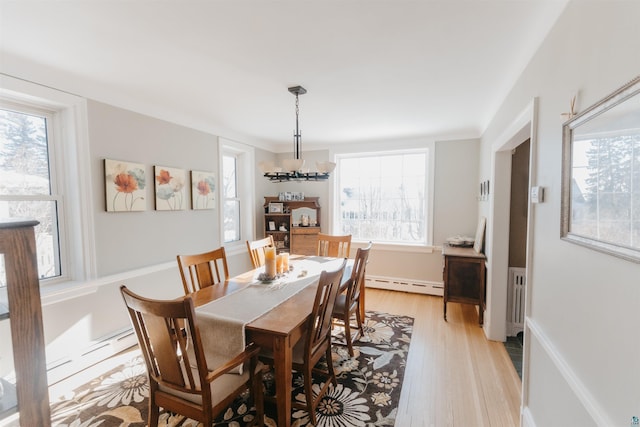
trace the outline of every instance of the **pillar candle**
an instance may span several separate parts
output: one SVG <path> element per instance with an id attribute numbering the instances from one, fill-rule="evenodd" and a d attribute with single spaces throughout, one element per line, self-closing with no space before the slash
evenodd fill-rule
<path id="1" fill-rule="evenodd" d="M 283 268 L 283 264 L 284 258 L 283 254 L 277 254 L 276 259 L 276 269 L 278 274 L 282 274 L 284 272 Z"/>
<path id="2" fill-rule="evenodd" d="M 277 272 L 276 269 L 276 249 L 273 247 L 266 247 L 265 250 L 265 274 L 269 277 L 275 277 Z"/>

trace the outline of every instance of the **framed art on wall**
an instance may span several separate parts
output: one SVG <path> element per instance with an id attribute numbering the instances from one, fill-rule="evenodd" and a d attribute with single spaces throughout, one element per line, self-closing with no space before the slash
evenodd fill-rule
<path id="1" fill-rule="evenodd" d="M 185 177 L 186 173 L 183 169 L 160 166 L 154 166 L 155 184 L 155 196 L 156 210 L 181 210 L 185 209 L 186 201 Z"/>
<path id="2" fill-rule="evenodd" d="M 211 209 L 215 209 L 215 180 L 213 172 L 198 171 L 192 170 L 191 173 L 192 209 L 196 210 Z"/>
<path id="3" fill-rule="evenodd" d="M 146 210 L 145 188 L 146 184 L 145 168 L 143 164 L 135 163 L 124 161 L 104 159 L 106 212 L 121 212 L 142 211 Z"/>

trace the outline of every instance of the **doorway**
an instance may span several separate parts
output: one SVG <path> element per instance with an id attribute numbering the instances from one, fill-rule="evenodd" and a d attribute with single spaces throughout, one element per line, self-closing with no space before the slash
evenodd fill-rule
<path id="1" fill-rule="evenodd" d="M 524 111 L 507 127 L 502 135 L 492 146 L 491 180 L 493 185 L 493 194 L 490 200 L 489 212 L 487 224 L 487 255 L 488 259 L 487 280 L 487 311 L 485 315 L 485 333 L 489 339 L 504 342 L 509 332 L 507 327 L 510 254 L 510 240 L 512 173 L 512 152 L 524 142 L 529 140 L 528 157 L 528 178 L 526 187 L 522 192 L 522 199 L 519 203 L 527 205 L 526 213 L 527 221 L 524 227 L 525 233 L 520 239 L 524 247 L 524 257 L 525 269 L 529 263 L 530 249 L 532 240 L 531 217 L 532 213 L 528 207 L 528 188 L 530 183 L 534 182 L 536 140 L 535 129 L 537 105 L 537 99 L 534 98 Z M 527 300 L 525 295 L 524 315 L 528 312 Z"/>
<path id="2" fill-rule="evenodd" d="M 511 151 L 511 180 L 509 226 L 508 284 L 507 295 L 507 335 L 505 343 L 505 347 L 518 374 L 522 379 L 522 369 L 525 301 L 526 287 L 526 270 L 527 264 L 526 259 L 529 200 L 530 139 L 529 138 Z"/>

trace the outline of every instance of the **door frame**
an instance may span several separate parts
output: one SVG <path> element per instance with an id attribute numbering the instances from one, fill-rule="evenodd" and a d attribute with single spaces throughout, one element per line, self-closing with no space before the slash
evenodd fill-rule
<path id="1" fill-rule="evenodd" d="M 488 340 L 506 341 L 508 270 L 509 248 L 509 223 L 511 176 L 511 151 L 527 139 L 530 139 L 529 164 L 529 189 L 535 181 L 535 155 L 537 148 L 537 121 L 538 99 L 534 97 L 523 111 L 515 117 L 502 134 L 491 147 L 491 180 L 493 197 L 490 197 L 489 213 L 487 223 L 488 264 L 487 273 L 487 311 L 484 329 Z M 529 195 L 527 227 L 526 262 L 527 287 L 525 294 L 525 320 L 529 313 L 530 273 L 531 249 L 533 241 L 533 213 Z"/>

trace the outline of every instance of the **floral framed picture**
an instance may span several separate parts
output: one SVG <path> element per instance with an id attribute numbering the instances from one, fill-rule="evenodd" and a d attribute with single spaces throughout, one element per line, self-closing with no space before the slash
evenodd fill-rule
<path id="1" fill-rule="evenodd" d="M 191 170 L 192 210 L 215 209 L 215 184 L 214 173 L 210 172 Z"/>
<path id="2" fill-rule="evenodd" d="M 106 211 L 109 212 L 146 211 L 146 206 L 145 191 L 146 183 L 145 168 L 143 164 L 108 159 L 104 160 L 105 181 Z"/>
<path id="3" fill-rule="evenodd" d="M 156 210 L 162 211 L 171 210 L 184 210 L 187 204 L 185 183 L 186 173 L 184 169 L 160 166 L 154 166 L 155 186 L 155 202 Z"/>

